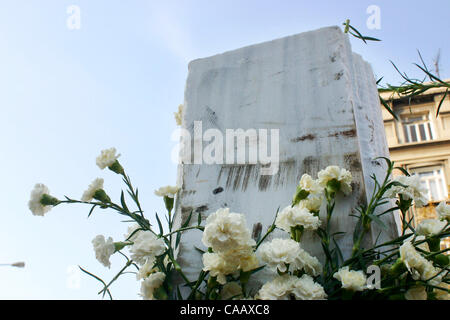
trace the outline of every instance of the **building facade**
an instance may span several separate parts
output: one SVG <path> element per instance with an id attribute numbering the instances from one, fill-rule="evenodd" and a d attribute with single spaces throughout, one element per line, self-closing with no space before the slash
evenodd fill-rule
<path id="1" fill-rule="evenodd" d="M 382 106 L 383 119 L 391 158 L 396 164 L 408 170 L 412 174 L 420 176 L 422 185 L 428 189 L 429 206 L 422 208 L 416 208 L 411 211 L 414 216 L 414 226 L 422 220 L 436 217 L 434 208 L 442 201 L 449 201 L 450 177 L 450 95 L 447 96 L 441 106 L 439 116 L 436 116 L 439 104 L 445 93 L 445 89 L 433 89 L 413 99 L 403 98 L 388 92 L 381 94 L 398 118 L 397 120 Z M 399 170 L 396 174 L 402 174 Z M 447 248 L 450 244 L 446 242 Z"/>

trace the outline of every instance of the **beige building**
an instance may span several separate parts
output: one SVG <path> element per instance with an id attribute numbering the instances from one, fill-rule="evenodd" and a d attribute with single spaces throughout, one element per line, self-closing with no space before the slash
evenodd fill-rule
<path id="1" fill-rule="evenodd" d="M 391 159 L 396 162 L 396 166 L 400 166 L 406 169 L 412 174 L 416 174 L 420 176 L 422 184 L 429 190 L 428 195 L 430 203 L 426 208 L 414 209 L 415 225 L 423 219 L 435 217 L 434 207 L 444 200 L 449 201 L 450 179 L 450 93 L 445 99 L 441 107 L 439 116 L 435 117 L 440 102 L 445 93 L 445 89 L 433 89 L 411 100 L 386 92 L 381 95 L 387 102 L 397 116 L 399 120 L 395 120 L 393 116 L 382 106 L 384 123 Z"/>

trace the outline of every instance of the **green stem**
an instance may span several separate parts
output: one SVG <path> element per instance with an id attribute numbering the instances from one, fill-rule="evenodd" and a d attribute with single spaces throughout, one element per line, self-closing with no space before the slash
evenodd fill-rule
<path id="1" fill-rule="evenodd" d="M 103 292 L 107 292 L 105 291 L 111 286 L 113 282 L 117 280 L 120 276 L 132 263 L 131 259 L 130 261 L 127 261 L 126 265 L 120 270 L 118 274 L 116 274 L 112 280 L 100 291 L 97 293 L 100 294 Z"/>

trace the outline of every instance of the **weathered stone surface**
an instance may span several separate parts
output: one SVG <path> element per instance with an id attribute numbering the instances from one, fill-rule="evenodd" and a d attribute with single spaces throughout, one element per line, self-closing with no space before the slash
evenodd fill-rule
<path id="1" fill-rule="evenodd" d="M 388 156 L 388 152 L 375 81 L 371 67 L 360 56 L 353 53 L 347 36 L 337 27 L 329 27 L 243 48 L 207 58 L 190 62 L 185 97 L 184 127 L 193 133 L 195 121 L 202 121 L 203 132 L 211 128 L 217 128 L 225 134 L 225 129 L 279 129 L 279 169 L 276 175 L 260 175 L 260 164 L 183 164 L 179 166 L 178 183 L 182 188 L 176 203 L 176 219 L 179 226 L 190 211 L 200 212 L 204 217 L 222 207 L 229 207 L 232 212 L 246 213 L 249 228 L 258 221 L 263 224 L 263 233 L 273 220 L 277 208 L 289 205 L 299 180 L 304 172 L 315 176 L 318 171 L 329 165 L 338 165 L 351 171 L 354 177 L 354 194 L 339 200 L 332 224 L 334 230 L 349 232 L 338 241 L 345 255 L 349 256 L 352 246 L 352 231 L 356 220 L 349 216 L 354 208 L 369 198 L 373 187 L 370 177 L 373 173 L 380 177 L 385 173 L 385 163 L 373 159 L 382 156 Z M 193 247 L 203 248 L 200 231 L 193 231 L 185 233 L 178 257 L 188 276 L 194 278 L 201 267 L 201 256 Z M 321 245 L 314 236 L 306 234 L 303 241 L 303 247 L 315 255 L 321 256 Z M 380 240 L 392 237 L 398 232 L 393 216 L 384 216 L 388 230 L 381 235 Z M 375 227 L 368 242 L 374 242 L 380 230 Z"/>

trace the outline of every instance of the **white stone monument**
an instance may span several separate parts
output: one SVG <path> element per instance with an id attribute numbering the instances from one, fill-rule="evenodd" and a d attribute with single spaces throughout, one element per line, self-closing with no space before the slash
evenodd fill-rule
<path id="1" fill-rule="evenodd" d="M 357 219 L 349 216 L 357 206 L 369 198 L 374 186 L 369 176 L 374 173 L 380 178 L 384 177 L 386 167 L 384 162 L 375 158 L 388 155 L 388 151 L 376 85 L 371 66 L 358 55 L 352 52 L 348 37 L 338 26 L 320 29 L 247 47 L 191 62 L 185 92 L 183 127 L 192 134 L 192 148 L 178 169 L 178 183 L 181 188 L 176 204 L 176 221 L 179 226 L 191 211 L 200 212 L 204 219 L 219 208 L 228 207 L 232 212 L 245 213 L 249 228 L 259 221 L 263 226 L 263 234 L 272 222 L 277 209 L 290 204 L 300 178 L 306 172 L 316 177 L 317 172 L 329 165 L 338 165 L 351 171 L 354 177 L 353 194 L 339 199 L 332 222 L 332 230 L 349 232 L 338 240 L 345 257 L 349 257 L 352 247 L 352 231 Z M 267 159 L 249 159 L 232 162 L 226 159 L 227 151 L 236 150 L 237 146 L 230 147 L 230 141 L 223 141 L 223 153 L 216 151 L 213 158 L 207 146 L 211 144 L 216 133 L 221 132 L 226 140 L 226 129 L 256 130 L 249 132 L 250 148 L 247 147 L 247 156 L 256 149 L 260 152 L 266 129 L 272 172 L 263 169 Z M 195 279 L 202 266 L 201 255 L 194 247 L 203 248 L 200 231 L 194 230 L 184 234 L 177 258 L 188 277 Z M 319 239 L 306 233 L 301 245 L 312 254 L 321 257 L 322 251 Z M 389 229 L 380 235 L 380 241 L 394 237 L 398 231 L 393 215 L 386 215 L 382 218 Z M 374 226 L 366 241 L 373 243 L 381 230 Z M 214 164 L 210 164 L 214 157 L 221 160 Z M 275 137 L 278 129 L 279 141 Z"/>

